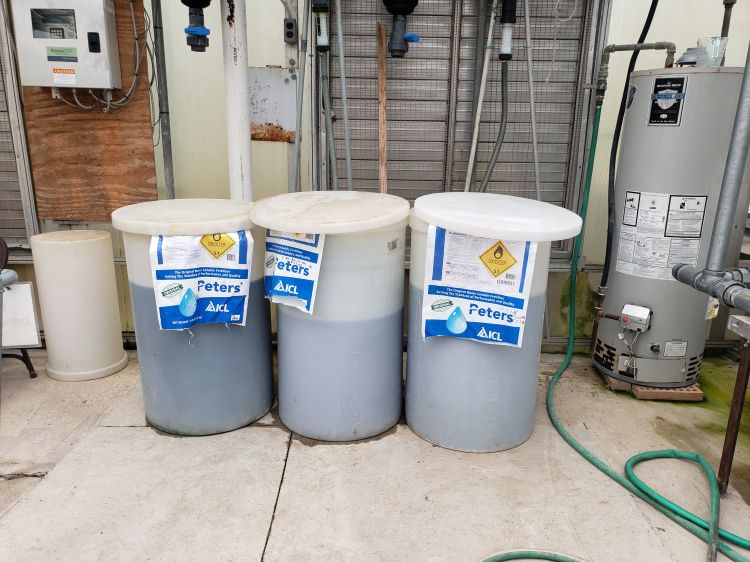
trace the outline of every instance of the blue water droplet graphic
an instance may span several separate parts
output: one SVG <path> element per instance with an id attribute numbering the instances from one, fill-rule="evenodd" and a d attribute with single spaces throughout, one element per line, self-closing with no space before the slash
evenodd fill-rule
<path id="1" fill-rule="evenodd" d="M 464 333 L 468 326 L 467 322 L 460 307 L 456 307 L 449 316 L 446 321 L 446 328 L 452 333 L 458 335 Z"/>
<path id="2" fill-rule="evenodd" d="M 197 299 L 195 293 L 189 287 L 183 296 L 179 306 L 179 310 L 182 315 L 186 317 L 191 317 L 195 314 L 197 307 Z"/>

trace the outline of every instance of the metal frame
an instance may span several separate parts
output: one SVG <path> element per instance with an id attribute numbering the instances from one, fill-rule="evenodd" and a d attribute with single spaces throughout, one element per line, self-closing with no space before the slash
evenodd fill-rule
<path id="1" fill-rule="evenodd" d="M 25 222 L 28 237 L 39 233 L 39 225 L 35 205 L 29 155 L 26 140 L 26 135 L 15 56 L 15 49 L 10 26 L 8 7 L 8 0 L 0 0 L 0 46 L 4 60 L 6 73 L 4 77 L 8 107 L 8 112 L 11 129 Z"/>

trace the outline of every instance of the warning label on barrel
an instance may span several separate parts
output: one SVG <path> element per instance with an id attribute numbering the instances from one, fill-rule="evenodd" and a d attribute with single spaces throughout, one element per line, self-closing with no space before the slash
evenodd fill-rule
<path id="1" fill-rule="evenodd" d="M 274 303 L 291 306 L 309 314 L 313 314 L 325 236 L 320 234 L 299 234 L 268 230 L 266 238 L 265 285 L 265 296 Z"/>
<path id="2" fill-rule="evenodd" d="M 154 288 L 160 328 L 164 330 L 184 330 L 200 324 L 230 324 L 245 325 L 253 240 L 251 232 L 240 231 L 236 232 L 211 234 L 203 236 L 152 236 L 150 254 Z"/>
<path id="3" fill-rule="evenodd" d="M 707 196 L 689 196 L 630 191 L 626 191 L 617 252 L 616 270 L 621 273 L 658 280 L 674 280 L 671 273 L 674 266 L 680 264 L 696 265 L 700 249 L 700 238 L 703 226 Z"/>
<path id="4" fill-rule="evenodd" d="M 534 241 L 502 241 L 455 232 L 431 225 L 428 232 L 422 317 L 422 334 L 425 339 L 436 336 L 446 336 L 477 341 L 482 343 L 520 347 L 522 343 L 537 247 Z"/>

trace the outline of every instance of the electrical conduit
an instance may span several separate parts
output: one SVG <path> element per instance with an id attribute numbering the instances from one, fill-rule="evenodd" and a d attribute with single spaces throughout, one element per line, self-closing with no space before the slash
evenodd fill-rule
<path id="1" fill-rule="evenodd" d="M 311 0 L 305 0 L 304 8 L 302 34 L 300 43 L 299 72 L 297 87 L 296 127 L 295 129 L 292 180 L 291 192 L 300 192 L 300 171 L 301 149 L 300 140 L 302 125 L 304 96 L 309 30 L 309 17 L 311 10 Z"/>

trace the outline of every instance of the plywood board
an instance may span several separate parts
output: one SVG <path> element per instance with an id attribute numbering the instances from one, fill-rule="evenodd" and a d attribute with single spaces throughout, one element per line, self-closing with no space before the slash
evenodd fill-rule
<path id="1" fill-rule="evenodd" d="M 40 219 L 72 221 L 109 221 L 111 212 L 124 205 L 157 199 L 157 189 L 152 136 L 146 59 L 141 64 L 138 85 L 134 98 L 126 107 L 106 113 L 96 110 L 88 111 L 74 108 L 52 98 L 50 88 L 23 87 L 23 98 L 38 215 Z M 129 86 L 132 78 L 134 54 L 133 43 L 134 33 L 128 0 L 115 0 L 119 51 L 123 85 Z M 142 0 L 135 0 L 134 5 L 138 30 L 142 33 L 144 22 Z M 86 92 L 78 92 L 82 102 L 88 103 L 92 100 Z M 123 90 L 113 92 L 117 99 L 125 94 Z M 69 99 L 72 95 L 69 90 L 64 92 Z"/>

